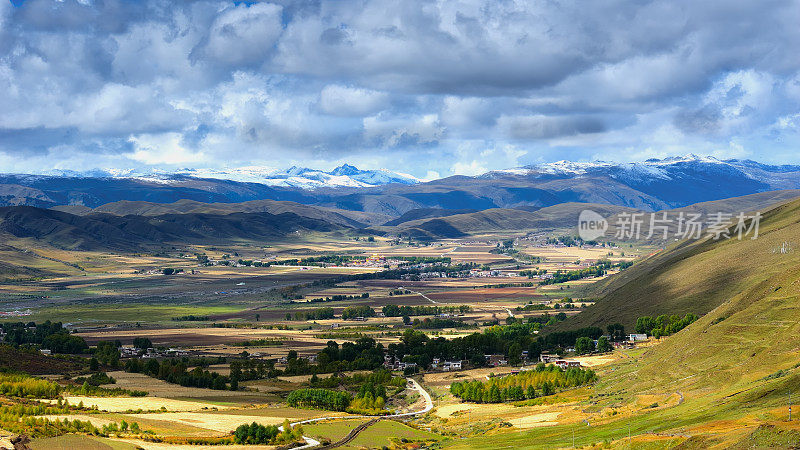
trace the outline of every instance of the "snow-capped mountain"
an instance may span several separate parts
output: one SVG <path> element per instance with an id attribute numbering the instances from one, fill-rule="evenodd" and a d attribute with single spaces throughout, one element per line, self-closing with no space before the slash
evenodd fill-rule
<path id="1" fill-rule="evenodd" d="M 600 203 L 655 211 L 774 190 L 800 189 L 800 166 L 763 164 L 748 160 L 720 160 L 712 157 L 689 155 L 685 156 L 628 163 L 562 161 L 490 172 L 476 177 L 447 177 L 426 184 L 411 176 L 386 170 L 361 170 L 348 164 L 327 171 L 298 167 L 281 170 L 258 166 L 223 169 L 185 169 L 176 171 L 143 173 L 129 170 L 78 172 L 54 172 L 49 175 L 0 174 L 0 205 L 29 205 L 43 207 L 62 205 L 81 205 L 94 207 L 121 200 L 169 203 L 184 199 L 202 202 L 222 202 L 231 203 L 255 200 L 277 200 L 396 216 L 416 209 L 481 210 L 495 208 L 526 208 L 551 206 L 566 202 Z"/>
<path id="2" fill-rule="evenodd" d="M 492 171 L 479 177 L 489 179 L 508 176 L 547 177 L 571 178 L 575 177 L 604 175 L 627 184 L 632 183 L 652 183 L 658 180 L 678 180 L 690 175 L 698 179 L 724 174 L 727 178 L 733 174 L 756 181 L 771 184 L 776 182 L 776 176 L 780 178 L 780 174 L 788 175 L 794 180 L 800 172 L 800 165 L 769 165 L 750 160 L 731 159 L 721 160 L 711 156 L 701 156 L 690 154 L 684 156 L 670 157 L 662 159 L 650 159 L 639 162 L 620 163 L 603 161 L 584 162 L 562 161 L 532 165 L 516 168 Z"/>
<path id="3" fill-rule="evenodd" d="M 732 165 L 742 166 L 753 165 L 761 167 L 778 167 L 763 165 L 754 161 L 746 160 L 722 160 L 709 156 L 701 156 L 689 154 L 684 156 L 670 157 L 662 159 L 650 159 L 639 162 L 622 163 L 602 161 L 578 162 L 563 160 L 554 162 L 531 165 L 517 168 L 498 170 L 489 172 L 481 177 L 492 178 L 508 174 L 513 175 L 538 175 L 575 176 L 587 174 L 593 174 L 605 172 L 615 172 L 628 173 L 634 176 L 641 175 L 648 175 L 661 178 L 667 176 L 671 168 L 687 165 L 704 165 L 709 167 L 727 165 Z M 788 168 L 800 166 L 782 166 Z"/>
<path id="4" fill-rule="evenodd" d="M 659 159 L 650 159 L 639 162 L 619 163 L 602 161 L 586 162 L 561 161 L 490 172 L 479 177 L 488 179 L 509 178 L 524 179 L 534 183 L 550 179 L 574 180 L 589 179 L 607 179 L 625 187 L 659 200 L 661 204 L 650 201 L 653 208 L 683 206 L 695 202 L 726 198 L 779 189 L 800 189 L 800 166 L 788 165 L 769 165 L 750 160 L 720 160 L 712 156 L 689 155 Z"/>
<path id="5" fill-rule="evenodd" d="M 261 166 L 252 166 L 218 169 L 198 168 L 187 168 L 174 171 L 163 171 L 157 170 L 142 172 L 131 169 L 95 169 L 81 172 L 68 170 L 52 170 L 47 175 L 66 177 L 107 178 L 121 178 L 138 179 L 166 183 L 187 177 L 195 178 L 227 180 L 239 182 L 256 183 L 272 186 L 293 187 L 307 190 L 330 187 L 372 187 L 395 183 L 410 185 L 422 181 L 408 174 L 393 172 L 386 169 L 372 170 L 361 170 L 352 165 L 344 164 L 328 172 L 324 171 L 294 166 L 284 170 Z"/>

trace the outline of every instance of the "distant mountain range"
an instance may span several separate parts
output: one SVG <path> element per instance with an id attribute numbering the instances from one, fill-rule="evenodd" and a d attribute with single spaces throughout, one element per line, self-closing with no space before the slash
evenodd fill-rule
<path id="1" fill-rule="evenodd" d="M 344 164 L 328 172 L 312 169 L 294 166 L 282 171 L 267 167 L 253 166 L 225 169 L 183 169 L 171 172 L 159 171 L 138 172 L 134 170 L 97 169 L 88 171 L 53 170 L 48 174 L 57 177 L 86 178 L 130 178 L 169 184 L 187 178 L 214 179 L 263 184 L 269 186 L 275 186 L 308 189 L 347 187 L 355 188 L 379 186 L 392 183 L 407 184 L 415 184 L 422 181 L 410 175 L 390 171 L 386 169 L 372 170 L 361 170 L 351 165 Z"/>
<path id="2" fill-rule="evenodd" d="M 532 210 L 568 202 L 605 204 L 650 211 L 684 207 L 691 204 L 775 190 L 800 188 L 800 166 L 769 165 L 747 160 L 726 160 L 690 155 L 680 157 L 631 163 L 592 162 L 580 163 L 565 161 L 490 172 L 475 177 L 455 176 L 427 182 L 386 170 L 360 170 L 353 166 L 343 165 L 329 172 L 295 167 L 282 171 L 255 167 L 226 170 L 184 170 L 171 173 L 140 173 L 112 171 L 42 175 L 0 175 L 0 205 L 27 205 L 45 208 L 67 205 L 77 205 L 92 208 L 119 201 L 143 201 L 155 203 L 172 203 L 183 199 L 204 203 L 234 203 L 261 200 L 287 201 L 331 209 L 375 214 L 359 222 L 372 225 L 382 217 L 409 219 L 450 215 L 454 212 L 480 211 L 495 208 Z"/>

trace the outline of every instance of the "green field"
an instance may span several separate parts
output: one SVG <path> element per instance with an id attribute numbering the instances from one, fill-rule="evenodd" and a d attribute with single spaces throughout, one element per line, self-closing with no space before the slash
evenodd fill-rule
<path id="1" fill-rule="evenodd" d="M 424 442 L 441 440 L 441 436 L 430 432 L 413 428 L 400 422 L 394 421 L 387 420 L 380 421 L 368 428 L 358 435 L 348 446 L 354 448 L 380 448 L 384 446 L 391 446 L 392 443 L 403 442 L 403 440 L 412 441 L 420 441 Z"/>

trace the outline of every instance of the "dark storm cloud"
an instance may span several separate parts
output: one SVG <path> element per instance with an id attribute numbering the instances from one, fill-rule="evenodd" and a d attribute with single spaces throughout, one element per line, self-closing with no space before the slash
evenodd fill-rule
<path id="1" fill-rule="evenodd" d="M 537 116 L 520 116 L 516 117 L 502 117 L 499 121 L 502 127 L 506 128 L 509 135 L 515 139 L 544 139 L 590 133 L 598 133 L 605 130 L 605 126 L 601 120 L 591 117 L 559 117 Z"/>
<path id="2" fill-rule="evenodd" d="M 793 1 L 736 2 L 653 1 L 633 3 L 616 0 L 590 2 L 436 1 L 276 1 L 272 2 L 72 0 L 31 0 L 19 3 L 0 2 L 0 159 L 17 170 L 35 170 L 37 162 L 28 162 L 28 152 L 48 152 L 53 161 L 86 166 L 120 163 L 170 166 L 180 154 L 183 166 L 194 157 L 204 165 L 348 162 L 370 166 L 386 165 L 423 175 L 427 172 L 476 171 L 535 161 L 555 153 L 610 159 L 655 156 L 680 150 L 769 159 L 800 144 L 795 118 L 800 110 L 800 61 L 792 56 L 800 44 L 800 5 Z M 114 159 L 95 158 L 100 148 Z"/>

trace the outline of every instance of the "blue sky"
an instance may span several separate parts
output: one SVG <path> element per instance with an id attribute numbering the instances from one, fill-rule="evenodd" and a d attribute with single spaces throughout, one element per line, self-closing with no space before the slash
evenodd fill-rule
<path id="1" fill-rule="evenodd" d="M 800 26 L 800 3 L 793 1 L 737 2 L 657 1 L 462 1 L 279 1 L 273 2 L 0 0 L 0 172 L 39 172 L 52 169 L 226 167 L 260 165 L 280 168 L 297 165 L 328 169 L 345 162 L 364 168 L 387 168 L 430 178 L 566 159 L 626 161 L 690 153 L 782 163 L 800 163 Z"/>

